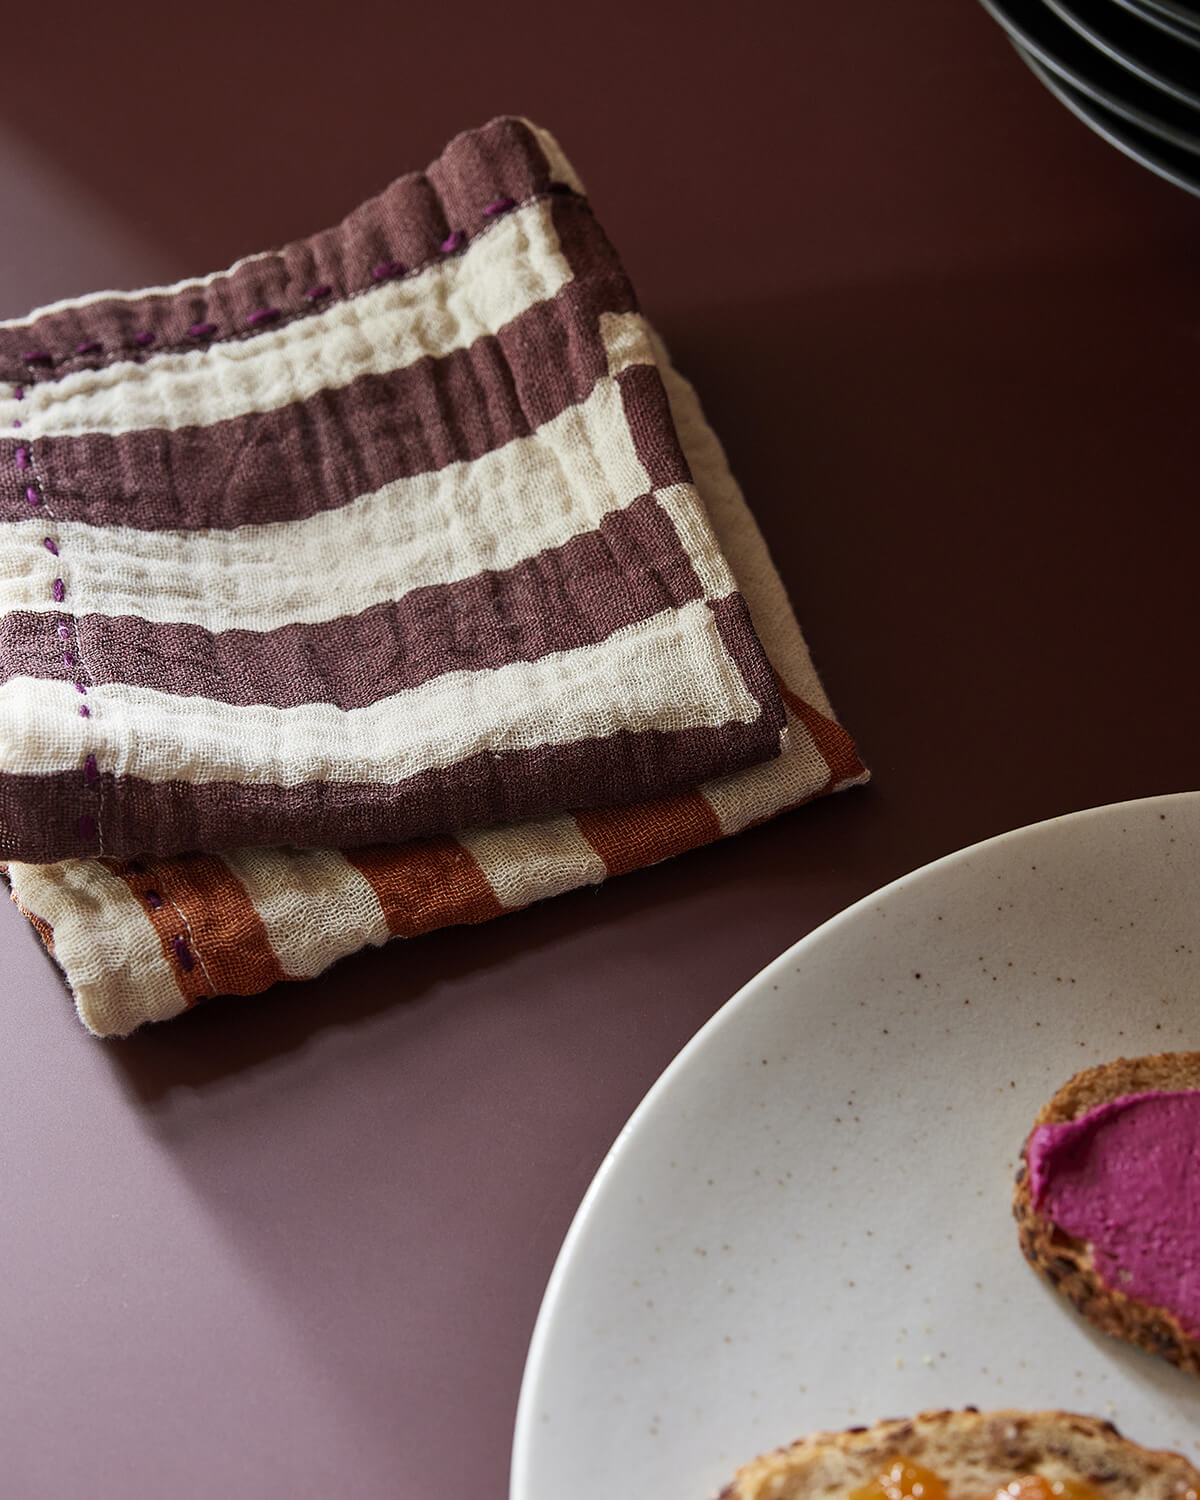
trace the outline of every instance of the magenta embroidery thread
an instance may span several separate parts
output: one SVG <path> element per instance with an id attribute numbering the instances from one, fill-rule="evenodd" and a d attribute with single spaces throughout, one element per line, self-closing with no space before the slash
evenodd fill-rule
<path id="1" fill-rule="evenodd" d="M 31 445 L 23 443 L 14 450 L 15 469 L 35 482 L 24 484 L 25 499 L 31 508 L 43 507 L 51 519 L 56 519 L 38 476 Z M 67 643 L 74 637 L 74 648 L 62 651 L 64 666 L 89 674 L 79 642 L 79 621 L 73 615 L 69 622 L 59 621 L 56 632 Z M 87 846 L 98 840 L 101 854 L 104 849 L 99 817 L 101 807 L 98 799 L 95 815 L 86 811 L 77 817 L 78 838 Z M 82 775 L 85 786 L 101 798 L 103 775 L 96 754 L 89 750 L 82 760 Z M 253 330 L 294 314 L 274 305 L 259 308 L 245 315 L 245 325 Z M 406 263 L 388 258 L 370 267 L 370 280 L 376 283 L 408 275 Z M 181 935 L 172 939 L 172 950 L 180 967 L 187 972 L 204 961 Z M 21 360 L 28 366 L 53 371 L 58 361 L 52 351 L 36 347 L 24 353 Z M 438 247 L 441 255 L 450 256 L 462 250 L 470 241 L 465 229 L 451 229 Z M 485 218 L 495 220 L 518 206 L 516 199 L 503 194 L 485 205 L 481 211 Z M 220 331 L 217 323 L 205 320 L 191 323 L 185 332 L 190 340 L 209 340 Z M 73 354 L 79 358 L 105 355 L 105 344 L 93 338 L 76 344 Z M 132 347 L 147 350 L 159 345 L 156 330 L 144 329 L 133 334 Z M 309 287 L 303 295 L 312 304 L 333 296 L 333 285 L 322 282 Z M 51 597 L 57 606 L 66 603 L 68 588 L 65 577 L 57 576 L 51 583 Z M 153 911 L 165 904 L 158 891 L 147 891 L 144 898 Z M 43 537 L 43 548 L 57 559 L 61 553 L 54 536 Z M 77 678 L 72 683 L 81 697 L 88 697 L 89 683 Z M 78 714 L 85 719 L 93 716 L 89 704 L 80 704 Z M 26 398 L 23 386 L 13 386 L 16 401 Z M 347 294 L 352 297 L 369 288 L 369 284 Z M 14 417 L 11 427 L 21 429 L 22 421 Z M 432 257 L 416 269 L 424 270 L 436 257 Z M 549 191 L 562 190 L 556 184 Z"/>
<path id="2" fill-rule="evenodd" d="M 43 507 L 53 519 L 53 513 L 42 494 L 36 468 L 33 463 L 32 446 L 24 443 L 16 448 L 14 458 L 15 469 L 21 473 L 30 473 L 32 482 L 25 485 L 25 498 L 30 508 Z M 63 665 L 69 671 L 76 669 L 80 652 L 77 620 L 59 621 L 55 629 L 59 637 L 68 643 L 75 636 L 75 650 L 63 649 L 62 656 Z M 86 845 L 98 840 L 102 854 L 103 844 L 98 817 L 86 812 L 78 817 L 77 830 L 80 842 Z M 97 815 L 100 809 L 99 804 L 101 775 L 95 753 L 88 752 L 83 763 L 83 778 L 85 786 L 97 796 Z M 51 597 L 56 604 L 64 603 L 67 591 L 64 577 L 58 576 L 52 580 Z M 56 558 L 60 555 L 58 544 L 52 536 L 42 538 L 43 548 Z M 30 363 L 51 361 L 51 356 L 40 351 L 24 356 Z M 97 343 L 79 346 L 77 352 L 84 353 L 97 351 L 102 347 Z M 73 684 L 80 695 L 87 696 L 87 685 L 76 679 Z M 19 386 L 14 389 L 14 398 L 20 401 L 25 399 L 25 389 Z M 91 718 L 91 710 L 86 704 L 79 708 L 80 717 Z M 22 425 L 19 419 L 14 419 L 13 426 L 18 428 Z"/>
<path id="3" fill-rule="evenodd" d="M 83 758 L 82 773 L 84 786 L 97 797 L 96 815 L 85 811 L 78 816 L 76 824 L 77 836 L 83 846 L 99 843 L 99 852 L 103 854 L 103 840 L 99 818 L 102 802 L 102 773 L 95 753 L 90 751 Z M 23 443 L 15 451 L 14 460 L 16 469 L 21 472 L 30 471 L 34 482 L 26 486 L 26 500 L 32 506 L 43 506 L 53 519 L 53 512 L 40 492 L 37 471 L 33 464 L 31 447 Z M 75 641 L 75 651 L 64 649 L 61 657 L 68 671 L 77 667 L 80 650 L 78 639 L 78 622 L 73 616 L 71 621 L 59 620 L 55 627 L 57 635 L 65 642 Z M 199 957 L 180 934 L 173 938 L 171 947 L 175 960 L 184 972 L 192 972 Z M 51 586 L 52 599 L 58 604 L 65 602 L 67 590 L 64 578 L 60 576 L 54 579 Z M 164 903 L 160 893 L 152 890 L 145 893 L 145 899 L 152 910 L 160 910 Z M 60 549 L 54 537 L 42 537 L 42 547 L 54 557 L 60 557 Z M 78 694 L 87 697 L 88 684 L 76 678 L 73 684 Z M 86 719 L 92 716 L 91 708 L 85 703 L 78 708 L 79 716 Z M 16 400 L 24 400 L 25 393 L 23 387 L 16 387 L 14 392 Z M 14 419 L 13 426 L 18 428 L 22 425 L 19 419 Z M 138 341 L 149 344 L 152 336 Z M 200 958 L 201 965 L 207 979 L 207 972 Z M 186 919 L 179 913 L 186 929 Z"/>
<path id="4" fill-rule="evenodd" d="M 406 264 L 396 259 L 376 263 L 371 269 L 371 280 L 376 282 L 410 274 Z M 509 195 L 501 195 L 484 205 L 481 211 L 484 217 L 494 221 L 519 206 L 518 201 Z M 246 316 L 246 326 L 253 328 L 274 322 L 285 315 L 285 309 L 275 306 L 268 306 L 254 310 Z M 462 228 L 452 230 L 439 244 L 440 255 L 454 254 L 467 245 L 469 236 Z M 25 352 L 20 358 L 29 367 L 54 368 L 56 357 L 50 350 L 34 349 Z M 186 328 L 187 339 L 212 339 L 219 331 L 217 323 L 197 320 Z M 158 343 L 158 334 L 151 328 L 136 333 L 126 349 L 147 348 Z M 332 295 L 335 290 L 331 284 L 322 282 L 309 287 L 302 295 L 310 302 L 320 301 Z M 88 340 L 75 345 L 74 356 L 81 357 L 104 354 L 104 344 L 97 340 Z M 573 195 L 574 190 L 562 183 L 552 183 L 541 193 L 534 194 L 526 203 L 548 195 Z M 432 256 L 415 268 L 421 271 L 436 261 Z M 14 389 L 15 400 L 23 400 L 24 390 L 19 386 Z M 22 426 L 19 420 L 13 423 L 14 428 Z"/>

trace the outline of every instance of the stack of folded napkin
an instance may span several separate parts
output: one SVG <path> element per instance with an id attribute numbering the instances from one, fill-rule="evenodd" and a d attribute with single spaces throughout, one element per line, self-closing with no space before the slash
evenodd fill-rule
<path id="1" fill-rule="evenodd" d="M 549 134 L 508 117 L 456 138 L 428 171 L 403 177 L 333 230 L 174 288 L 76 299 L 0 327 L 0 849 L 14 896 L 64 970 L 85 1026 L 107 1036 L 177 1014 L 205 996 L 254 993 L 281 979 L 310 977 L 359 947 L 457 922 L 475 922 L 680 852 L 867 777 L 849 737 L 833 718 L 781 585 L 692 389 L 672 370 L 571 167 Z"/>

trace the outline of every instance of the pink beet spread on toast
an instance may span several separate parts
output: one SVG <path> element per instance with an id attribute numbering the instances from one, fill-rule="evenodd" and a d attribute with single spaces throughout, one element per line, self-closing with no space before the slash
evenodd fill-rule
<path id="1" fill-rule="evenodd" d="M 1073 1120 L 1037 1126 L 1026 1148 L 1033 1208 L 1073 1237 L 1091 1243 L 1095 1271 L 1107 1286 L 1141 1302 L 1170 1310 L 1190 1337 L 1200 1337 L 1200 1092 L 1150 1092 L 1111 1099 Z"/>

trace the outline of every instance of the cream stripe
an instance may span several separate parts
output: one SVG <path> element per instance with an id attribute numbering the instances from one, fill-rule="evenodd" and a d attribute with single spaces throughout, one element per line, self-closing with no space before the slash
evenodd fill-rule
<path id="1" fill-rule="evenodd" d="M 586 195 L 586 189 L 555 138 L 550 132 L 526 119 L 522 121 L 535 137 L 548 165 L 553 181 L 567 184 L 579 194 Z"/>
<path id="2" fill-rule="evenodd" d="M 391 372 L 428 356 L 443 356 L 497 330 L 536 303 L 553 297 L 572 277 L 552 223 L 552 203 L 542 200 L 510 213 L 479 238 L 464 254 L 438 262 L 420 275 L 398 279 L 251 338 L 215 344 L 207 349 L 159 355 L 142 363 L 122 361 L 96 371 L 81 371 L 28 387 L 20 412 L 25 435 L 32 439 L 93 431 L 114 434 L 146 428 L 173 430 L 276 409 L 327 390 L 344 387 L 362 375 Z"/>
<path id="3" fill-rule="evenodd" d="M 723 835 L 735 834 L 750 824 L 774 815 L 815 795 L 825 787 L 829 777 L 828 768 L 804 724 L 789 714 L 787 728 L 781 738 L 781 752 L 778 758 L 704 784 L 700 788 L 716 814 Z"/>
<path id="4" fill-rule="evenodd" d="M 709 526 L 705 509 L 691 485 L 678 485 L 655 491 L 658 503 L 672 521 L 681 544 L 693 563 L 707 598 L 721 600 L 736 591 L 738 585 Z"/>
<path id="5" fill-rule="evenodd" d="M 610 375 L 615 376 L 625 369 L 638 365 L 652 364 L 656 363 L 649 327 L 642 315 L 635 313 L 615 313 L 605 312 L 600 315 L 598 322 L 599 333 L 604 346 Z"/>
<path id="6" fill-rule="evenodd" d="M 458 841 L 471 852 L 491 885 L 502 906 L 513 910 L 584 885 L 599 883 L 607 877 L 607 867 L 593 847 L 582 836 L 573 816 L 563 815 L 457 835 Z"/>
<path id="7" fill-rule="evenodd" d="M 706 422 L 696 390 L 671 366 L 665 349 L 654 330 L 649 330 L 678 434 L 713 529 L 750 610 L 755 630 L 773 666 L 792 690 L 829 718 L 834 714 L 815 669 L 795 615 L 759 528 L 727 463 L 720 441 Z"/>
<path id="8" fill-rule="evenodd" d="M 339 852 L 319 849 L 242 849 L 220 856 L 241 882 L 264 925 L 270 943 L 285 974 L 295 978 L 311 978 L 336 961 L 363 946 L 383 944 L 389 937 L 388 923 L 370 883 Z"/>
<path id="9" fill-rule="evenodd" d="M 52 556 L 42 544 L 46 523 L 31 519 L 0 527 L 0 614 L 17 610 L 62 612 L 53 599 L 53 579 L 63 577 L 74 614 L 134 615 L 156 622 L 193 623 L 215 631 L 235 628 L 264 631 L 287 623 L 323 621 L 401 597 L 415 588 L 456 581 L 488 569 L 501 570 L 591 529 L 606 515 L 648 492 L 651 480 L 635 454 L 615 383 L 603 378 L 588 399 L 545 424 L 534 437 L 519 438 L 479 459 L 395 482 L 346 506 L 298 521 L 207 531 L 148 531 L 67 521 L 56 523 L 59 556 Z"/>
<path id="10" fill-rule="evenodd" d="M 659 503 L 671 517 L 682 544 L 694 563 L 708 599 L 720 599 L 739 587 L 709 524 L 706 506 L 711 496 L 730 505 L 729 488 L 733 486 L 733 500 L 746 512 L 745 504 L 728 470 L 718 444 L 715 449 L 703 441 L 707 430 L 694 392 L 670 367 L 662 346 L 662 373 L 670 399 L 682 409 L 674 412 L 678 424 L 681 413 L 687 420 L 687 431 L 680 430 L 681 443 L 702 493 L 701 503 L 693 486 L 673 486 L 657 492 Z M 605 349 L 611 378 L 631 367 L 656 363 L 652 330 L 641 315 L 603 313 L 598 322 Z"/>
<path id="11" fill-rule="evenodd" d="M 534 748 L 627 731 L 668 731 L 754 721 L 760 710 L 726 652 L 708 604 L 697 601 L 619 630 L 602 643 L 488 671 L 450 673 L 361 709 L 344 711 L 327 704 L 234 707 L 199 696 L 185 697 L 115 683 L 94 690 L 91 718 L 80 719 L 74 685 L 16 676 L 0 687 L 0 772 L 41 773 L 77 768 L 91 751 L 104 771 L 156 781 L 225 781 L 284 786 L 324 780 L 361 784 L 397 782 L 428 768 L 447 767 L 475 753 Z"/>
<path id="12" fill-rule="evenodd" d="M 83 860 L 40 866 L 11 861 L 8 868 L 13 890 L 21 904 L 53 928 L 56 959 L 70 979 L 81 1022 L 98 1035 L 125 1035 L 146 1020 L 164 1020 L 185 1010 L 186 1002 L 163 955 L 161 941 L 142 906 L 125 883 L 97 861 Z"/>

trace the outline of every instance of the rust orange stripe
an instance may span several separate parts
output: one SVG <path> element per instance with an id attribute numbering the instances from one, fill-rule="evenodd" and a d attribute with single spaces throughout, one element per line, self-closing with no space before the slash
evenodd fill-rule
<path id="1" fill-rule="evenodd" d="M 575 812 L 574 816 L 580 831 L 604 861 L 610 875 L 626 873 L 682 853 L 721 837 L 721 828 L 712 807 L 700 792 L 693 790 L 653 799 L 618 808 Z"/>
<path id="2" fill-rule="evenodd" d="M 830 771 L 830 778 L 825 790 L 830 790 L 840 782 L 863 774 L 866 769 L 858 757 L 853 739 L 843 727 L 817 710 L 789 689 L 781 679 L 777 678 L 777 684 L 787 708 L 804 724 Z"/>
<path id="3" fill-rule="evenodd" d="M 101 860 L 112 873 L 122 879 L 138 901 L 160 941 L 164 960 L 172 974 L 187 1005 L 191 1005 L 216 991 L 206 982 L 203 970 L 195 963 L 190 971 L 183 968 L 175 947 L 176 938 L 186 942 L 187 935 L 178 912 L 160 894 L 161 866 L 169 861 L 157 861 L 146 867 L 135 861 L 127 865 L 116 860 Z"/>
<path id="4" fill-rule="evenodd" d="M 373 846 L 344 851 L 345 858 L 367 879 L 380 903 L 392 936 L 412 937 L 443 926 L 489 920 L 504 911 L 484 873 L 469 851 L 452 839 L 414 840 L 400 845 Z"/>
<path id="5" fill-rule="evenodd" d="M 266 930 L 241 882 L 216 855 L 192 854 L 158 860 L 117 865 L 116 870 L 140 901 L 162 942 L 163 952 L 189 1005 L 208 995 L 253 994 L 286 977 L 269 942 Z"/>

